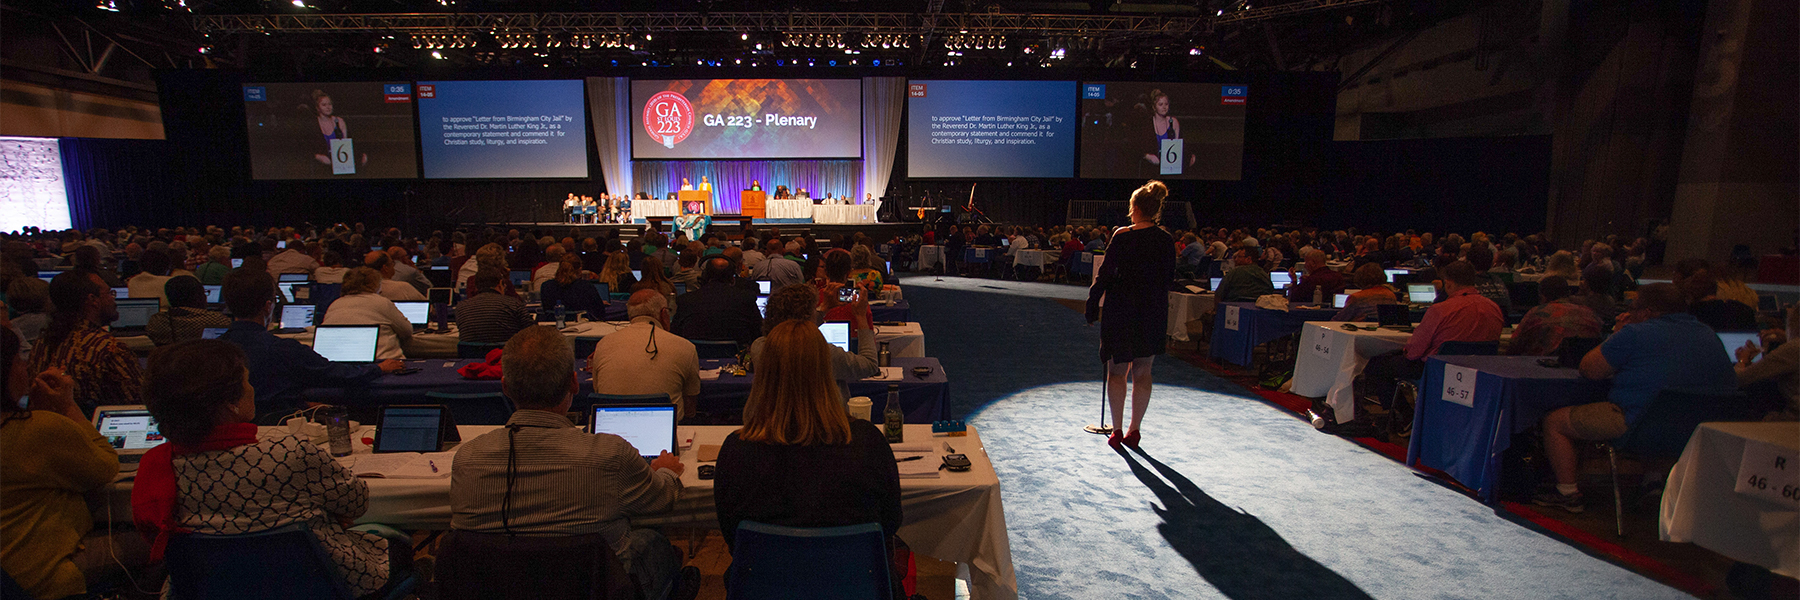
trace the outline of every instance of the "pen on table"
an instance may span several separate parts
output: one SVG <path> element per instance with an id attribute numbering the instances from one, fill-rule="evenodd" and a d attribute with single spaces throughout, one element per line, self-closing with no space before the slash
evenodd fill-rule
<path id="1" fill-rule="evenodd" d="M 896 459 L 896 462 L 905 462 L 915 460 L 920 460 L 925 457 L 921 455 L 910 456 Z"/>
<path id="2" fill-rule="evenodd" d="M 431 460 L 428 460 L 428 464 L 430 467 L 433 473 L 438 473 L 439 471 L 438 467 L 436 467 L 435 462 Z"/>

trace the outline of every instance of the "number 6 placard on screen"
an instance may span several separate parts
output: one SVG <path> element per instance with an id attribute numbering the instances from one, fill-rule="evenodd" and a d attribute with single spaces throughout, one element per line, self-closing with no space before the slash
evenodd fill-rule
<path id="1" fill-rule="evenodd" d="M 356 170 L 353 140 L 347 138 L 330 140 L 330 154 L 332 173 L 336 175 L 355 174 Z"/>
<path id="2" fill-rule="evenodd" d="M 1183 139 L 1166 139 L 1161 141 L 1160 156 L 1160 174 L 1167 175 L 1180 175 L 1183 171 Z"/>

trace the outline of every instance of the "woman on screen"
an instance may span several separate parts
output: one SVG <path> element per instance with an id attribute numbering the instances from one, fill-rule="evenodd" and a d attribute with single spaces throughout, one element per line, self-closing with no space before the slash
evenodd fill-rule
<path id="1" fill-rule="evenodd" d="M 1162 142 L 1167 140 L 1181 139 L 1179 120 L 1169 115 L 1170 107 L 1170 97 L 1159 89 L 1153 89 L 1148 93 L 1152 109 L 1151 122 L 1155 139 L 1150 152 L 1142 156 L 1153 165 L 1159 165 L 1163 162 L 1160 157 Z M 1196 161 L 1195 157 L 1190 154 L 1187 158 L 1187 162 L 1190 166 Z"/>
<path id="2" fill-rule="evenodd" d="M 331 96 L 320 90 L 315 89 L 312 93 L 311 111 L 315 114 L 323 141 L 323 152 L 314 155 L 315 160 L 327 166 L 331 165 L 331 141 L 350 138 L 347 126 L 343 118 L 335 115 Z M 367 165 L 368 155 L 362 152 L 358 165 Z"/>

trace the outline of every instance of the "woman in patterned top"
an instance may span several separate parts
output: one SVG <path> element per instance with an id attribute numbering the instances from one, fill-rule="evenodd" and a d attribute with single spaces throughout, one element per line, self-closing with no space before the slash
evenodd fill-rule
<path id="1" fill-rule="evenodd" d="M 863 295 L 867 299 L 873 299 L 878 298 L 878 294 L 884 283 L 882 272 L 874 267 L 878 263 L 875 253 L 867 245 L 857 244 L 851 250 L 851 262 L 852 270 L 849 276 L 850 281 Z"/>
<path id="2" fill-rule="evenodd" d="M 169 442 L 148 451 L 141 462 L 132 499 L 134 520 L 152 541 L 151 560 L 159 560 L 170 536 L 184 532 L 233 536 L 305 523 L 358 597 L 379 597 L 411 568 L 412 547 L 409 535 L 382 525 L 347 526 L 367 510 L 368 486 L 311 441 L 287 435 L 261 439 L 254 424 L 255 406 L 244 355 L 234 345 L 218 340 L 193 340 L 161 348 L 151 354 L 144 381 L 145 401 Z"/>

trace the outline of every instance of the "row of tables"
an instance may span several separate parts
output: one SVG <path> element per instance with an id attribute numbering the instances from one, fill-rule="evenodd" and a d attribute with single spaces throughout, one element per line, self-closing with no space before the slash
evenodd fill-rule
<path id="1" fill-rule="evenodd" d="M 877 204 L 842 205 L 814 204 L 810 199 L 765 200 L 763 219 L 810 219 L 816 224 L 869 224 L 876 223 Z M 632 204 L 632 218 L 637 219 L 646 219 L 650 217 L 675 217 L 681 214 L 681 200 L 634 200 Z"/>

